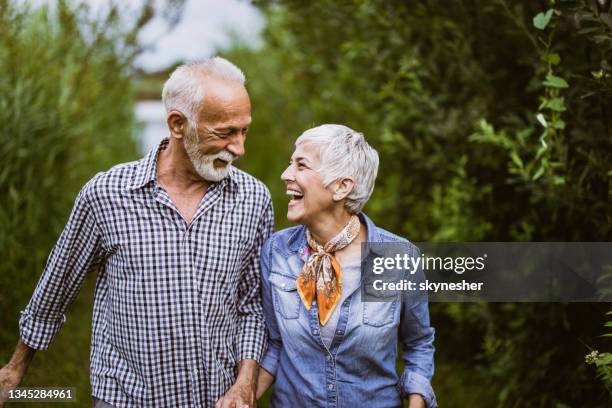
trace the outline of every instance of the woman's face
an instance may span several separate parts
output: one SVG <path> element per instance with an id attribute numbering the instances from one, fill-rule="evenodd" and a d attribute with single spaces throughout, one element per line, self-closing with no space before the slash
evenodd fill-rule
<path id="1" fill-rule="evenodd" d="M 288 205 L 287 219 L 292 222 L 306 224 L 313 222 L 318 216 L 327 211 L 331 211 L 334 207 L 336 203 L 333 199 L 333 193 L 330 189 L 323 186 L 323 179 L 317 170 L 320 165 L 320 157 L 318 148 L 307 142 L 298 144 L 291 158 L 289 165 L 280 177 L 286 183 L 287 193 L 291 198 Z"/>

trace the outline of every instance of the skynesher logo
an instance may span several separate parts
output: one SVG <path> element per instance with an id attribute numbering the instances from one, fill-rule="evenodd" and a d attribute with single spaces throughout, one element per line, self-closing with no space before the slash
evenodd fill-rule
<path id="1" fill-rule="evenodd" d="M 480 271 L 485 268 L 485 260 L 488 254 L 478 257 L 430 257 L 423 254 L 419 257 L 411 257 L 406 254 L 396 254 L 395 257 L 377 257 L 373 259 L 373 267 L 372 272 L 378 275 L 383 273 L 388 270 L 403 270 L 409 272 L 411 275 L 416 273 L 421 266 L 424 271 L 453 271 L 458 274 L 462 274 L 466 271 L 476 270 Z"/>

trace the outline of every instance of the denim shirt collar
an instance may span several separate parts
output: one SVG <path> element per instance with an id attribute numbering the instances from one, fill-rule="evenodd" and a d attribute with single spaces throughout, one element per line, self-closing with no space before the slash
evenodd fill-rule
<path id="1" fill-rule="evenodd" d="M 308 252 L 308 245 L 306 237 L 306 228 L 304 225 L 300 225 L 291 235 L 287 241 L 288 246 L 290 251 L 298 254 L 303 259 L 305 258 Z M 362 259 L 370 252 L 377 253 L 374 249 L 369 248 L 367 242 L 380 242 L 382 241 L 377 227 L 369 217 L 365 213 L 361 212 L 358 215 L 360 219 L 366 226 L 367 230 L 366 254 L 362 254 Z"/>

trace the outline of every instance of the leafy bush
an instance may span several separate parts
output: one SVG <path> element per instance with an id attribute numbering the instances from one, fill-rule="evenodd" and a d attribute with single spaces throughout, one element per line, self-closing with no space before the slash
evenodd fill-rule
<path id="1" fill-rule="evenodd" d="M 65 223 L 77 193 L 81 186 L 97 172 L 123 161 L 132 160 L 138 156 L 133 139 L 133 96 L 129 74 L 130 64 L 136 51 L 133 34 L 120 27 L 116 10 L 112 9 L 106 19 L 91 21 L 86 6 L 74 6 L 65 1 L 58 1 L 55 8 L 30 9 L 20 1 L 18 7 L 12 1 L 0 0 L 0 120 L 3 124 L 0 147 L 0 284 L 0 361 L 5 361 L 17 338 L 18 311 L 27 303 L 51 249 Z"/>
<path id="2" fill-rule="evenodd" d="M 238 48 L 226 54 L 247 71 L 255 116 L 244 166 L 272 184 L 279 226 L 285 226 L 286 196 L 278 178 L 301 131 L 324 122 L 343 123 L 363 132 L 381 154 L 381 167 L 376 189 L 365 210 L 382 226 L 416 241 L 610 241 L 612 237 L 612 118 L 610 50 L 612 44 L 609 1 L 532 1 L 478 0 L 457 2 L 356 0 L 350 2 L 285 0 L 257 2 L 268 18 L 263 47 L 255 51 Z M 608 406 L 610 395 L 583 360 L 588 344 L 606 345 L 597 335 L 608 305 L 579 304 L 433 304 L 431 317 L 437 329 L 437 367 L 456 378 L 434 378 L 447 395 L 439 395 L 442 405 L 467 406 L 460 378 L 477 378 L 483 396 L 479 403 L 489 407 L 485 388 L 495 390 L 498 406 L 548 407 L 553 406 Z M 257 161 L 258 155 L 266 158 L 265 164 Z"/>

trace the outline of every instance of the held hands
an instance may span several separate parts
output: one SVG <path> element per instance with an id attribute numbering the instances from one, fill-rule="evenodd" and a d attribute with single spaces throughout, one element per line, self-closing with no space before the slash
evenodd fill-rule
<path id="1" fill-rule="evenodd" d="M 237 380 L 235 384 L 230 388 L 226 394 L 219 399 L 215 405 L 215 408 L 255 408 L 255 387 L 253 381 L 243 381 Z"/>
<path id="2" fill-rule="evenodd" d="M 217 402 L 214 408 L 256 408 L 256 398 L 258 366 L 257 361 L 250 359 L 240 360 L 238 367 L 238 375 L 235 383 Z"/>

